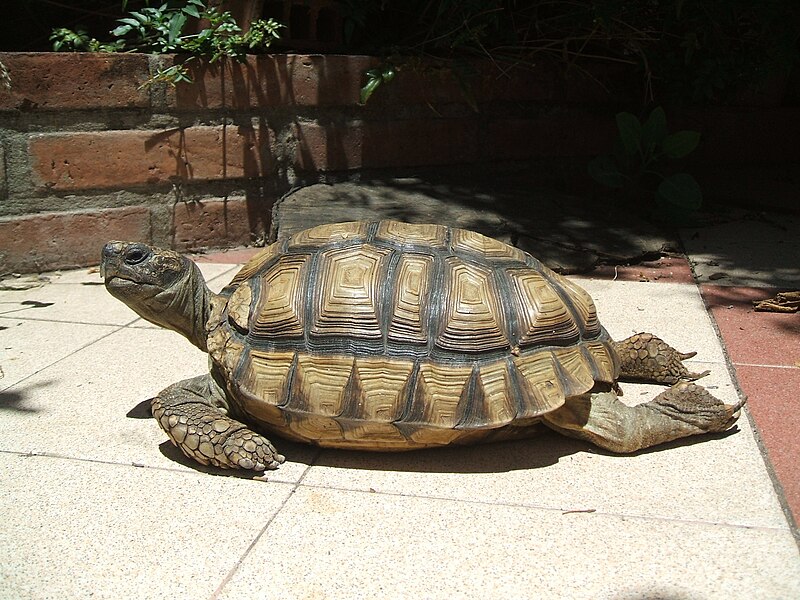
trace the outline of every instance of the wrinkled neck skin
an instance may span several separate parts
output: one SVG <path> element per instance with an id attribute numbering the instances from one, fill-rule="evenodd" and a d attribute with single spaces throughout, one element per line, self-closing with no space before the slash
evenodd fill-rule
<path id="1" fill-rule="evenodd" d="M 169 288 L 159 293 L 148 301 L 148 314 L 141 314 L 145 318 L 154 323 L 182 334 L 201 350 L 207 351 L 207 336 L 206 323 L 210 313 L 211 301 L 214 295 L 208 288 L 197 266 L 193 262 L 188 261 L 191 266 L 187 269 L 183 276 Z"/>

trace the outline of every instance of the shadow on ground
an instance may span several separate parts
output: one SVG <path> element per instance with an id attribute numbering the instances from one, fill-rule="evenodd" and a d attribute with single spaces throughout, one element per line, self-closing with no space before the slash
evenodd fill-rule
<path id="1" fill-rule="evenodd" d="M 307 446 L 272 436 L 271 440 L 288 461 L 314 466 L 361 470 L 427 473 L 497 473 L 545 468 L 556 464 L 560 461 L 581 452 L 611 456 L 623 461 L 631 457 L 697 444 L 734 435 L 739 431 L 737 426 L 724 432 L 685 438 L 627 455 L 620 455 L 607 452 L 581 441 L 561 436 L 555 432 L 543 431 L 531 439 L 466 446 L 451 446 L 443 448 L 394 453 L 352 451 L 316 448 L 315 453 L 309 454 Z M 160 453 L 170 460 L 199 472 L 249 479 L 254 479 L 253 473 L 205 466 L 187 457 L 168 440 L 159 445 Z"/>

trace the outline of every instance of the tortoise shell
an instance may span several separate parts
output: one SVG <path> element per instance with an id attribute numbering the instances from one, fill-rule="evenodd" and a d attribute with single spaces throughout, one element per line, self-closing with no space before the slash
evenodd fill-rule
<path id="1" fill-rule="evenodd" d="M 538 417 L 563 405 L 566 398 L 587 392 L 599 382 L 612 384 L 619 373 L 619 362 L 588 293 L 521 250 L 474 232 L 440 225 L 415 225 L 392 221 L 368 222 L 359 221 L 317 226 L 272 244 L 250 260 L 213 302 L 208 342 L 215 375 L 228 389 L 234 415 L 284 437 L 323 446 L 383 450 L 401 450 L 514 436 L 538 421 Z"/>

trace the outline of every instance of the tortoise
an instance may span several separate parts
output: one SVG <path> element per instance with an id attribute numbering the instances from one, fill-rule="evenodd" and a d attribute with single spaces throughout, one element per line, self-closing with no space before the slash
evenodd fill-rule
<path id="1" fill-rule="evenodd" d="M 343 222 L 314 227 L 275 242 L 253 257 L 218 295 L 209 291 L 196 264 L 178 253 L 133 242 L 110 242 L 103 248 L 101 269 L 108 291 L 147 320 L 180 333 L 210 356 L 210 373 L 170 385 L 152 400 L 152 413 L 171 441 L 187 456 L 204 465 L 259 471 L 275 468 L 284 461 L 265 434 L 326 447 L 376 451 L 398 451 L 526 437 L 544 426 L 616 453 L 628 453 L 683 437 L 729 429 L 737 419 L 743 402 L 728 406 L 692 381 L 708 373 L 691 373 L 682 362 L 696 353 L 680 353 L 652 334 L 642 332 L 615 343 L 601 324 L 589 293 L 520 249 L 472 231 L 435 224 L 423 225 L 384 220 Z M 631 407 L 618 400 L 620 378 L 672 385 L 649 402 Z"/>

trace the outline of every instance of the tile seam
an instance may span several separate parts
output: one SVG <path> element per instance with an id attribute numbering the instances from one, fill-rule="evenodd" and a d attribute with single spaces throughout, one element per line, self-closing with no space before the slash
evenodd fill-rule
<path id="1" fill-rule="evenodd" d="M 777 365 L 761 364 L 745 363 L 733 362 L 732 364 L 736 367 L 751 367 L 775 369 L 783 369 L 787 370 L 798 369 L 798 366 L 794 365 Z"/>
<path id="2" fill-rule="evenodd" d="M 302 483 L 305 478 L 318 459 L 322 452 L 322 448 L 317 448 L 317 450 L 300 476 L 294 484 L 284 500 L 280 505 L 273 513 L 262 528 L 235 563 L 211 595 L 208 600 L 217 600 L 224 589 L 228 585 L 240 568 L 246 559 L 274 521 L 288 503 Z"/>
<path id="3" fill-rule="evenodd" d="M 655 521 L 693 525 L 714 526 L 738 529 L 793 533 L 790 527 L 739 524 L 726 521 L 718 521 L 699 519 L 685 519 L 676 517 L 654 516 L 612 511 L 606 511 L 588 508 L 566 508 L 516 502 L 492 502 L 443 496 L 410 494 L 391 491 L 375 491 L 356 488 L 304 483 L 306 477 L 321 453 L 321 449 L 312 459 L 296 482 L 277 480 L 271 480 L 264 482 L 285 486 L 292 486 L 286 498 L 260 531 L 211 597 L 211 600 L 216 599 L 271 524 L 299 488 L 339 491 L 423 500 L 430 500 L 486 506 L 498 506 L 557 512 L 564 514 L 578 514 L 582 513 L 646 521 Z M 121 467 L 156 470 L 171 473 L 206 476 L 210 474 L 196 471 L 150 465 L 76 457 L 50 452 L 23 452 L 0 449 L 0 454 L 22 458 L 41 458 L 72 461 Z M 224 474 L 223 477 L 230 477 L 230 474 Z"/>
<path id="4" fill-rule="evenodd" d="M 111 327 L 115 327 L 113 330 L 98 338 L 81 346 L 73 351 L 58 359 L 38 369 L 19 380 L 7 386 L 0 389 L 0 393 L 5 392 L 46 370 L 89 347 L 120 331 L 126 327 L 124 326 L 108 326 Z"/>
<path id="5" fill-rule="evenodd" d="M 593 515 L 645 521 L 653 521 L 691 525 L 722 527 L 729 529 L 746 530 L 755 530 L 793 534 L 788 524 L 782 527 L 777 526 L 755 525 L 740 524 L 726 521 L 718 521 L 698 519 L 683 519 L 675 517 L 640 515 L 639 514 L 599 510 L 588 508 L 561 508 L 531 504 L 508 502 L 491 502 L 442 496 L 407 494 L 399 492 L 385 491 L 370 491 L 362 489 L 321 485 L 298 482 L 298 487 L 303 487 L 309 489 L 318 489 L 397 497 L 471 504 L 483 506 L 516 508 L 520 508 L 562 513 L 563 515 L 584 513 Z"/>
<path id="6" fill-rule="evenodd" d="M 46 451 L 33 451 L 25 452 L 10 450 L 0 449 L 0 455 L 16 456 L 22 458 L 43 458 L 122 467 L 132 467 L 138 469 L 148 469 L 188 475 L 197 474 L 205 476 L 218 476 L 249 480 L 254 479 L 243 472 L 239 476 L 232 471 L 220 469 L 216 471 L 214 467 L 201 467 L 198 462 L 198 469 L 185 469 L 174 467 L 169 467 L 131 462 L 124 462 L 75 456 Z M 297 481 L 284 480 L 277 478 L 269 478 L 263 482 L 284 485 L 295 486 Z M 209 470 L 204 472 L 204 468 Z"/>
<path id="7" fill-rule="evenodd" d="M 14 313 L 0 313 L 0 319 L 11 320 L 18 320 L 38 322 L 82 325 L 95 326 L 113 327 L 124 328 L 129 327 L 141 318 L 137 318 L 124 324 L 114 323 L 104 323 L 68 320 L 18 316 L 6 316 Z"/>

